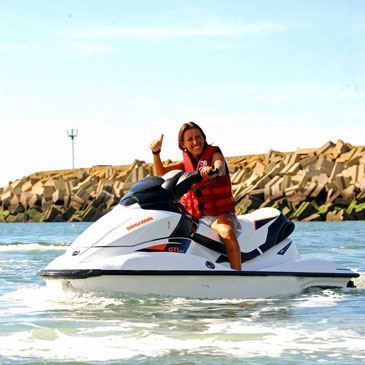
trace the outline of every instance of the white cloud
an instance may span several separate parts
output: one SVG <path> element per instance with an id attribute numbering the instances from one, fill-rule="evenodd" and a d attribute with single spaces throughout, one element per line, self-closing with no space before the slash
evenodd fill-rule
<path id="1" fill-rule="evenodd" d="M 99 54 L 111 54 L 116 52 L 115 48 L 109 45 L 100 43 L 90 42 L 73 42 L 75 43 L 68 44 L 68 47 L 71 51 L 81 55 L 88 56 Z"/>
<path id="2" fill-rule="evenodd" d="M 184 37 L 230 37 L 235 36 L 244 37 L 261 35 L 288 31 L 287 26 L 276 23 L 252 23 L 241 25 L 215 25 L 196 27 L 186 26 L 126 26 L 104 27 L 96 29 L 88 29 L 76 28 L 70 29 L 64 33 L 69 36 L 76 39 L 93 40 L 102 40 L 124 38 L 161 38 Z"/>
<path id="3" fill-rule="evenodd" d="M 242 87 L 225 85 L 227 86 L 221 85 L 218 87 L 213 87 L 202 90 L 200 88 L 197 92 L 196 87 L 193 92 L 216 95 L 222 96 L 233 95 L 260 102 L 262 101 L 267 102 L 288 102 L 297 100 L 310 99 L 317 100 L 321 99 L 340 100 L 363 100 L 365 103 L 365 92 L 360 91 L 353 88 L 347 88 L 329 84 L 295 84 L 291 85 L 246 86 Z"/>
<path id="4" fill-rule="evenodd" d="M 13 42 L 15 43 L 10 43 L 0 44 L 0 52 L 2 51 L 6 52 L 13 51 L 18 51 L 29 50 L 38 49 L 42 46 L 38 43 L 30 42 Z"/>

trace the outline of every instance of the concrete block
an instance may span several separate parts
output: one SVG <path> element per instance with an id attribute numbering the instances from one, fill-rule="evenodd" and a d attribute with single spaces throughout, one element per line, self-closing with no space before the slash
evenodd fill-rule
<path id="1" fill-rule="evenodd" d="M 62 211 L 59 210 L 53 206 L 49 208 L 43 213 L 43 219 L 42 217 L 41 221 L 46 222 L 54 222 L 56 218 L 60 215 L 62 216 Z"/>
<path id="2" fill-rule="evenodd" d="M 304 195 L 308 197 L 312 195 L 312 194 L 315 190 L 317 187 L 317 183 L 315 182 L 307 182 L 305 186 L 304 187 Z"/>
<path id="3" fill-rule="evenodd" d="M 301 167 L 299 162 L 297 162 L 291 165 L 288 165 L 288 167 L 285 167 L 281 172 L 292 176 L 296 174 L 300 169 Z"/>
<path id="4" fill-rule="evenodd" d="M 54 183 L 54 179 L 52 178 L 48 178 L 43 184 L 43 186 L 47 187 L 51 187 L 55 188 Z"/>
<path id="5" fill-rule="evenodd" d="M 247 187 L 252 185 L 256 183 L 258 180 L 259 182 L 259 176 L 254 173 L 252 173 L 250 177 L 249 175 L 249 178 L 244 181 L 244 183 Z"/>
<path id="6" fill-rule="evenodd" d="M 318 170 L 322 172 L 320 173 L 325 173 L 328 177 L 330 176 L 332 172 L 334 167 L 334 163 L 333 162 L 328 160 L 324 155 L 320 155 L 316 164 L 315 167 Z"/>
<path id="7" fill-rule="evenodd" d="M 357 219 L 360 220 L 365 220 L 365 202 L 357 205 L 356 204 L 355 210 L 355 214 Z"/>
<path id="8" fill-rule="evenodd" d="M 309 176 L 308 172 L 301 170 L 302 171 L 298 171 L 298 172 L 296 175 L 292 176 L 292 184 L 297 184 L 301 187 L 304 187 L 309 180 L 310 180 L 310 176 Z"/>
<path id="9" fill-rule="evenodd" d="M 355 187 L 354 185 L 350 185 L 345 189 L 341 191 L 341 196 L 346 199 L 351 200 L 355 198 L 356 196 Z"/>
<path id="10" fill-rule="evenodd" d="M 345 162 L 347 168 L 348 167 L 349 167 L 357 165 L 357 166 L 360 165 L 364 155 L 363 153 L 355 153 L 352 158 Z"/>
<path id="11" fill-rule="evenodd" d="M 321 220 L 321 215 L 317 213 L 315 213 L 303 219 L 303 221 L 309 222 L 312 221 L 321 221 L 322 219 Z"/>
<path id="12" fill-rule="evenodd" d="M 354 148 L 349 151 L 350 152 L 344 153 L 339 157 L 338 157 L 336 161 L 339 162 L 343 162 L 345 163 L 351 160 L 356 153 L 358 151 Z"/>
<path id="13" fill-rule="evenodd" d="M 290 195 L 294 192 L 298 190 L 300 188 L 298 184 L 294 185 L 293 185 L 285 189 L 285 195 Z"/>
<path id="14" fill-rule="evenodd" d="M 279 182 L 275 184 L 271 187 L 271 195 L 273 200 L 276 200 L 282 198 L 284 196 L 283 191 L 282 191 L 280 182 Z"/>
<path id="15" fill-rule="evenodd" d="M 270 200 L 271 198 L 271 191 L 270 186 L 265 186 L 264 191 L 264 200 Z"/>
<path id="16" fill-rule="evenodd" d="M 326 217 L 326 221 L 343 221 L 344 217 L 344 210 L 340 209 L 341 210 L 334 210 L 327 213 Z"/>
<path id="17" fill-rule="evenodd" d="M 350 179 L 350 183 L 354 184 L 357 182 L 359 175 L 359 166 L 357 165 L 354 166 L 352 166 L 342 171 L 342 176 L 351 178 Z"/>
<path id="18" fill-rule="evenodd" d="M 52 199 L 53 203 L 54 203 L 58 205 L 63 205 L 64 203 L 65 192 L 66 191 L 57 189 L 52 195 Z"/>
<path id="19" fill-rule="evenodd" d="M 73 207 L 70 207 L 66 209 L 62 215 L 65 221 L 69 221 L 70 219 L 76 211 L 77 210 Z"/>
<path id="20" fill-rule="evenodd" d="M 287 153 L 285 156 L 283 161 L 285 166 L 287 166 L 289 164 L 293 154 L 295 153 Z"/>
<path id="21" fill-rule="evenodd" d="M 33 186 L 32 181 L 29 180 L 23 184 L 21 188 L 21 191 L 24 192 L 30 191 L 32 187 Z"/>
<path id="22" fill-rule="evenodd" d="M 47 200 L 43 197 L 41 201 L 41 207 L 43 212 L 51 208 L 52 206 L 53 208 L 53 201 L 51 200 Z"/>
<path id="23" fill-rule="evenodd" d="M 31 199 L 33 195 L 33 194 L 28 191 L 29 192 L 23 192 L 20 196 L 19 203 L 23 206 L 24 210 L 27 210 L 29 206 L 29 202 Z"/>
<path id="24" fill-rule="evenodd" d="M 91 205 L 92 204 L 94 208 L 101 210 L 106 207 L 106 205 L 111 198 L 114 200 L 114 198 L 112 194 L 104 190 L 92 201 Z"/>
<path id="25" fill-rule="evenodd" d="M 54 184 L 53 184 L 56 190 L 64 191 L 65 193 L 66 189 L 67 184 L 68 185 L 66 181 L 63 178 L 59 178 L 54 180 Z"/>
<path id="26" fill-rule="evenodd" d="M 324 153 L 329 151 L 333 146 L 334 148 L 334 143 L 331 141 L 329 141 L 326 143 L 318 149 L 316 150 L 316 154 L 319 155 L 324 154 Z"/>
<path id="27" fill-rule="evenodd" d="M 32 193 L 32 195 L 28 202 L 28 205 L 29 209 L 33 209 L 37 207 L 39 208 L 41 207 L 42 197 L 41 195 L 36 194 Z"/>
<path id="28" fill-rule="evenodd" d="M 22 179 L 18 179 L 14 181 L 15 182 L 10 183 L 10 186 L 11 190 L 15 191 L 15 190 L 19 189 L 19 193 L 21 190 L 21 188 L 24 182 L 24 180 Z"/>
<path id="29" fill-rule="evenodd" d="M 15 222 L 16 220 L 16 215 L 11 214 L 7 216 L 6 221 L 6 222 L 11 223 Z"/>
<path id="30" fill-rule="evenodd" d="M 118 198 L 117 200 L 116 198 L 112 193 L 112 196 L 107 200 L 105 205 L 107 210 L 111 210 L 109 209 L 111 208 L 118 202 Z"/>
<path id="31" fill-rule="evenodd" d="M 271 179 L 266 185 L 266 187 L 271 187 L 276 184 L 281 184 L 283 180 L 283 177 L 282 177 L 278 175 L 277 175 Z"/>
<path id="32" fill-rule="evenodd" d="M 247 212 L 252 203 L 251 198 L 250 200 L 247 196 L 241 200 L 235 207 L 235 212 L 236 210 L 237 215 L 244 214 Z"/>
<path id="33" fill-rule="evenodd" d="M 84 202 L 90 199 L 91 195 L 90 197 L 90 193 L 87 189 L 81 188 L 73 195 L 76 196 L 82 199 Z"/>
<path id="34" fill-rule="evenodd" d="M 291 181 L 292 177 L 288 175 L 284 175 L 283 177 L 282 188 L 282 192 L 284 192 L 286 188 L 287 188 L 291 185 Z"/>
<path id="35" fill-rule="evenodd" d="M 351 150 L 351 146 L 348 146 L 350 145 L 346 143 L 341 140 L 337 140 L 335 145 L 334 148 L 337 152 L 338 154 L 342 154 L 350 151 Z"/>
<path id="36" fill-rule="evenodd" d="M 315 164 L 317 161 L 318 157 L 316 155 L 312 154 L 303 159 L 299 162 L 301 168 L 303 169 L 310 165 Z"/>
<path id="37" fill-rule="evenodd" d="M 149 174 L 149 169 L 144 166 L 140 166 L 138 169 L 138 173 L 137 180 L 140 180 L 148 176 Z"/>
<path id="38" fill-rule="evenodd" d="M 0 202 L 1 202 L 1 206 L 3 210 L 7 210 L 10 205 L 10 202 L 13 196 L 11 191 L 6 191 L 6 192 L 2 194 Z"/>
<path id="39" fill-rule="evenodd" d="M 105 177 L 108 179 L 113 179 L 115 175 L 115 170 L 111 167 L 113 166 L 108 166 L 106 169 Z"/>
<path id="40" fill-rule="evenodd" d="M 336 176 L 342 172 L 344 168 L 344 163 L 342 162 L 338 162 L 336 161 L 333 167 L 332 171 L 330 175 L 330 180 L 334 180 Z"/>
<path id="41" fill-rule="evenodd" d="M 317 185 L 316 187 L 310 195 L 310 197 L 317 198 L 325 189 L 325 188 L 324 184 L 322 184 L 318 182 L 316 183 Z"/>
<path id="42" fill-rule="evenodd" d="M 77 210 L 81 209 L 84 204 L 85 204 L 85 200 L 80 197 L 76 195 L 72 195 L 70 199 L 70 201 L 69 206 L 75 208 Z"/>
<path id="43" fill-rule="evenodd" d="M 93 205 L 89 205 L 82 213 L 81 211 L 80 217 L 82 221 L 91 221 L 91 219 L 94 215 L 94 213 L 97 209 L 92 206 Z"/>
<path id="44" fill-rule="evenodd" d="M 58 223 L 62 222 L 66 222 L 66 221 L 63 217 L 63 215 L 59 215 L 55 217 L 53 221 L 54 222 L 60 222 Z"/>
<path id="45" fill-rule="evenodd" d="M 44 194 L 44 189 L 43 185 L 39 186 L 34 185 L 32 189 L 31 188 L 31 193 L 42 196 L 44 195 L 43 192 Z"/>
<path id="46" fill-rule="evenodd" d="M 302 202 L 299 207 L 294 213 L 291 218 L 295 218 L 300 220 L 311 215 L 316 213 L 314 208 L 312 204 L 309 202 Z"/>
<path id="47" fill-rule="evenodd" d="M 312 176 L 311 181 L 314 182 L 318 182 L 316 183 L 324 185 L 327 184 L 329 181 L 329 179 L 327 175 L 323 173 L 320 173 L 320 174 L 316 176 Z"/>
<path id="48" fill-rule="evenodd" d="M 284 163 L 281 161 L 277 163 L 273 163 L 268 166 L 266 170 L 265 168 L 265 173 L 267 170 L 267 175 L 272 178 L 276 176 L 281 172 L 284 167 Z"/>
<path id="49" fill-rule="evenodd" d="M 45 199 L 47 200 L 51 200 L 52 198 L 52 196 L 55 191 L 55 190 L 54 186 L 44 186 L 43 194 L 42 194 Z"/>
<path id="50" fill-rule="evenodd" d="M 265 188 L 266 184 L 270 182 L 271 178 L 269 175 L 265 175 L 255 184 L 257 189 L 260 189 Z"/>
<path id="51" fill-rule="evenodd" d="M 248 178 L 248 170 L 245 168 L 244 168 L 237 170 L 238 171 L 234 174 L 234 178 L 230 181 L 232 181 L 232 184 L 238 184 L 244 181 L 244 179 Z"/>
<path id="52" fill-rule="evenodd" d="M 246 188 L 245 184 L 242 183 L 232 186 L 232 193 L 235 200 L 236 200 L 236 199 L 238 195 L 239 194 Z M 122 190 L 121 191 L 122 193 Z"/>
<path id="53" fill-rule="evenodd" d="M 290 159 L 287 164 L 284 162 L 285 165 L 292 165 L 300 161 L 301 159 L 301 155 L 297 154 L 298 153 L 293 153 L 292 155 L 291 153 Z"/>
<path id="54" fill-rule="evenodd" d="M 365 163 L 360 163 L 359 166 L 358 175 L 358 179 L 360 179 L 365 178 Z"/>
<path id="55" fill-rule="evenodd" d="M 326 204 L 330 204 L 334 202 L 341 194 L 341 192 L 340 191 L 336 191 L 330 190 L 332 191 L 328 191 L 326 202 Z"/>
<path id="56" fill-rule="evenodd" d="M 349 176 L 337 175 L 334 180 L 333 182 L 340 191 L 342 191 L 348 187 L 350 185 L 351 179 Z"/>

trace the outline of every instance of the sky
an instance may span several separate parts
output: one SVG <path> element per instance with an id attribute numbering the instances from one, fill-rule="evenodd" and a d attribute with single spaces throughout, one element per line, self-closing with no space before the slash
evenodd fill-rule
<path id="1" fill-rule="evenodd" d="M 195 121 L 203 128 L 209 142 L 219 145 L 226 156 L 265 153 L 270 150 L 292 151 L 298 148 L 320 147 L 329 140 L 341 139 L 354 145 L 365 145 L 365 1 L 361 0 L 224 0 L 164 0 L 80 0 L 76 1 L 20 0 L 0 0 L 0 131 L 1 135 L 0 186 L 37 171 L 72 168 L 71 141 L 66 132 L 72 128 L 79 130 L 75 142 L 75 167 L 130 164 L 135 158 L 151 162 L 150 142 L 164 133 L 162 158 L 176 160 L 181 158 L 177 145 L 178 130 L 185 121 Z"/>

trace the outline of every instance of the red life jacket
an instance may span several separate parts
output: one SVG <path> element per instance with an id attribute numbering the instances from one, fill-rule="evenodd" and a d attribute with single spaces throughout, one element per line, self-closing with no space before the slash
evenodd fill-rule
<path id="1" fill-rule="evenodd" d="M 231 182 L 228 171 L 226 175 L 215 178 L 204 178 L 201 182 L 194 184 L 193 188 L 184 195 L 180 200 L 180 201 L 188 212 L 196 218 L 207 215 L 208 216 L 216 216 L 223 213 L 234 212 L 234 201 L 231 189 Z M 193 172 L 205 166 L 211 166 L 212 162 L 212 157 L 214 153 L 220 151 L 219 147 L 207 145 L 204 150 L 199 160 L 195 166 L 190 154 L 184 151 L 183 154 L 183 158 L 184 170 L 187 172 Z"/>

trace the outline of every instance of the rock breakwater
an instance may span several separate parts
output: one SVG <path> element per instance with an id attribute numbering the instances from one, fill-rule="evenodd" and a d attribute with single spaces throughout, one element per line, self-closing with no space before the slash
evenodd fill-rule
<path id="1" fill-rule="evenodd" d="M 293 152 L 270 151 L 266 154 L 232 157 L 227 159 L 231 175 L 233 192 L 236 203 L 237 214 L 243 214 L 262 207 L 274 207 L 280 209 L 289 219 L 310 221 L 317 220 L 365 220 L 365 147 L 353 146 L 338 139 L 335 143 L 330 141 L 318 148 L 310 149 L 299 149 Z M 153 174 L 152 164 L 136 160 L 129 166 L 98 166 L 82 169 L 39 172 L 15 181 L 0 189 L 0 221 L 7 222 L 41 221 L 46 222 L 64 222 L 95 221 L 111 209 L 136 181 Z"/>

